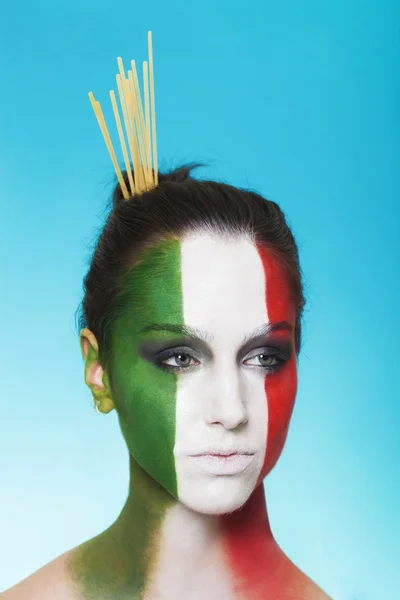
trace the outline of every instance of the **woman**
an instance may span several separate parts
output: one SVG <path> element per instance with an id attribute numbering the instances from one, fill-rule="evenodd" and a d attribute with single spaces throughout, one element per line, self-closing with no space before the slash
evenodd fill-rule
<path id="1" fill-rule="evenodd" d="M 2 595 L 5 600 L 37 599 L 168 600 L 323 600 L 329 597 L 287 558 L 271 535 L 262 482 L 277 462 L 285 442 L 297 390 L 297 362 L 301 341 L 301 319 L 304 303 L 297 247 L 279 205 L 253 193 L 220 183 L 192 179 L 190 166 L 159 177 L 158 186 L 126 201 L 118 184 L 115 191 L 113 208 L 97 244 L 85 283 L 80 334 L 86 380 L 98 411 L 108 413 L 115 408 L 130 457 L 130 485 L 127 501 L 118 518 L 107 531 L 66 553 Z"/>

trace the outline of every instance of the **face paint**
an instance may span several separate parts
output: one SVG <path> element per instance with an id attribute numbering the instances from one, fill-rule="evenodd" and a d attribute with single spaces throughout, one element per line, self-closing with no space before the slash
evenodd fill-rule
<path id="1" fill-rule="evenodd" d="M 264 490 L 260 485 L 241 511 L 225 517 L 221 521 L 221 528 L 224 533 L 224 548 L 226 557 L 237 584 L 245 582 L 255 598 L 278 597 L 285 591 L 289 593 L 301 586 L 304 576 L 285 558 L 277 545 L 269 543 L 270 529 L 265 507 Z M 297 369 L 293 330 L 289 338 L 293 350 L 283 368 L 266 376 L 264 381 L 265 395 L 268 406 L 268 428 L 266 452 L 258 482 L 259 484 L 276 463 L 283 449 L 294 404 L 297 387 Z M 259 246 L 257 248 L 265 274 L 265 303 L 269 321 L 275 323 L 284 321 L 290 323 L 294 326 L 295 318 L 294 308 L 284 271 L 265 249 Z M 281 329 L 271 335 L 271 344 L 277 344 L 283 340 L 288 340 L 288 331 Z M 247 552 L 250 545 L 253 552 Z M 267 573 L 274 574 L 267 578 Z M 317 591 L 315 597 L 320 597 Z M 277 573 L 283 575 L 278 578 Z"/>
<path id="2" fill-rule="evenodd" d="M 294 323 L 287 287 L 280 270 L 249 240 L 193 233 L 180 242 L 169 240 L 153 251 L 125 278 L 123 293 L 116 311 L 112 345 L 111 385 L 122 431 L 131 454 L 146 471 L 172 495 L 194 510 L 209 514 L 221 514 L 235 510 L 244 504 L 264 475 L 274 463 L 283 445 L 295 393 Z"/>
<path id="3" fill-rule="evenodd" d="M 287 435 L 289 424 L 293 409 L 297 390 L 297 364 L 293 337 L 292 339 L 293 351 L 284 368 L 271 375 L 265 379 L 265 391 L 268 403 L 269 414 L 267 444 L 267 450 L 262 470 L 260 476 L 260 481 L 269 473 L 276 463 L 282 451 Z M 264 270 L 266 283 L 265 298 L 268 315 L 270 322 L 279 322 L 284 321 L 295 324 L 295 314 L 293 302 L 285 273 L 282 267 L 261 247 L 257 246 Z M 281 337 L 288 335 L 282 330 L 274 333 L 274 339 L 277 343 Z"/>
<path id="4" fill-rule="evenodd" d="M 112 352 L 113 356 L 110 381 L 122 431 L 130 453 L 144 470 L 173 496 L 177 497 L 177 486 L 173 452 L 175 440 L 175 423 L 177 379 L 174 375 L 157 367 L 156 360 L 162 346 L 170 347 L 171 333 L 146 331 L 151 323 L 183 324 L 180 261 L 180 244 L 175 241 L 168 241 L 152 251 L 124 280 L 125 293 L 120 299 L 112 337 Z"/>

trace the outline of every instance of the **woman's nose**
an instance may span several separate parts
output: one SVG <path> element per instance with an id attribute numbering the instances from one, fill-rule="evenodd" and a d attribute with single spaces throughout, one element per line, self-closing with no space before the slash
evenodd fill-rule
<path id="1" fill-rule="evenodd" d="M 204 397 L 204 415 L 205 419 L 208 424 L 220 424 L 226 429 L 232 430 L 247 422 L 248 416 L 245 401 L 243 386 L 238 375 L 230 370 L 230 372 L 222 373 L 213 375 Z"/>

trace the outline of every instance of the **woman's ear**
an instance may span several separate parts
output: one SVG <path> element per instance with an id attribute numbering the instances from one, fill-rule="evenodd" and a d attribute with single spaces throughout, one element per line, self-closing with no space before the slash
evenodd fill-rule
<path id="1" fill-rule="evenodd" d="M 80 331 L 80 344 L 82 353 L 85 363 L 85 381 L 92 393 L 95 404 L 99 412 L 107 413 L 115 408 L 109 383 L 109 379 L 99 360 L 99 349 L 97 340 L 95 336 L 89 329 L 85 328 Z"/>

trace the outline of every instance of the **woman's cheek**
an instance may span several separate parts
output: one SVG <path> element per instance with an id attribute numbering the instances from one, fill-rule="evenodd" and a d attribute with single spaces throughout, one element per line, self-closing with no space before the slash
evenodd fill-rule
<path id="1" fill-rule="evenodd" d="M 139 359 L 131 370 L 119 370 L 118 379 L 116 405 L 122 409 L 118 411 L 121 430 L 130 454 L 147 473 L 175 497 L 177 493 L 177 486 L 173 450 L 175 442 L 176 400 L 177 385 L 176 378 L 146 362 Z"/>

